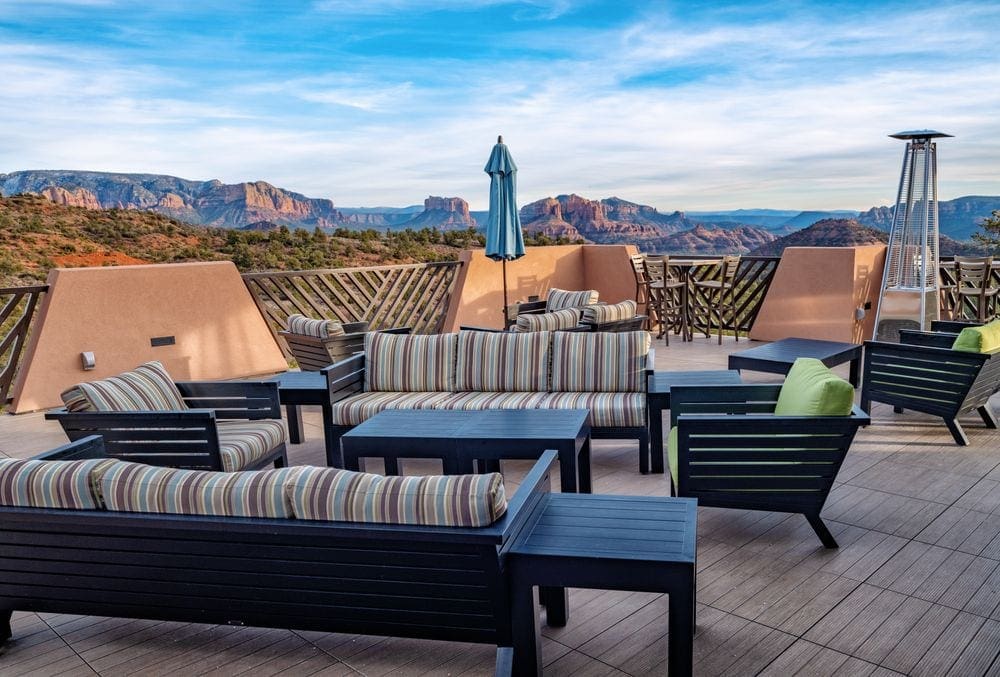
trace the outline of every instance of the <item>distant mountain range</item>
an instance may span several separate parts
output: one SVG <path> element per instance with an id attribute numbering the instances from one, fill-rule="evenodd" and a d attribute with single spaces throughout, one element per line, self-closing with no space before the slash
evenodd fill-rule
<path id="1" fill-rule="evenodd" d="M 336 207 L 330 199 L 311 198 L 261 181 L 229 184 L 216 180 L 194 181 L 163 175 L 44 170 L 0 174 L 0 194 L 36 193 L 58 204 L 96 209 L 133 209 L 150 211 L 197 225 L 256 230 L 281 227 L 333 230 L 337 228 L 395 230 L 428 228 L 449 229 L 482 228 L 487 213 L 470 211 L 467 201 L 457 197 L 428 197 L 422 206 L 355 208 Z M 612 197 L 595 201 L 573 194 L 539 200 L 521 207 L 522 224 L 528 233 L 595 243 L 634 243 L 644 251 L 679 253 L 743 253 L 781 246 L 784 237 L 809 230 L 797 238 L 817 242 L 822 233 L 832 236 L 828 227 L 810 230 L 809 226 L 825 220 L 855 220 L 856 225 L 887 231 L 893 214 L 890 207 L 873 207 L 865 212 L 750 209 L 661 213 L 655 208 Z M 939 202 L 940 231 L 945 239 L 968 241 L 979 222 L 1000 207 L 1000 197 L 970 196 Z"/>

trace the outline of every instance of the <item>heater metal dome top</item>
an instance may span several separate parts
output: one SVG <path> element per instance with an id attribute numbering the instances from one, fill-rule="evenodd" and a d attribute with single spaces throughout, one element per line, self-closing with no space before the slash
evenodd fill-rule
<path id="1" fill-rule="evenodd" d="M 904 131 L 889 135 L 891 138 L 902 139 L 923 139 L 947 137 L 953 137 L 953 135 L 933 130 L 913 130 L 909 131 Z"/>

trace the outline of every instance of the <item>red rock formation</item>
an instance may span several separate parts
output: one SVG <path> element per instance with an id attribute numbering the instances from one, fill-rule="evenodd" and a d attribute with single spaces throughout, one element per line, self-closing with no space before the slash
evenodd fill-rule
<path id="1" fill-rule="evenodd" d="M 424 201 L 424 211 L 419 214 L 412 219 L 399 225 L 399 227 L 417 229 L 424 228 L 457 229 L 475 228 L 478 224 L 470 213 L 468 204 L 465 200 L 455 197 L 450 198 L 430 196 Z"/>
<path id="2" fill-rule="evenodd" d="M 57 204 L 68 206 L 72 206 L 81 207 L 89 209 L 101 209 L 101 206 L 96 196 L 91 192 L 83 188 L 68 189 L 57 186 L 50 186 L 40 191 L 40 194 Z"/>

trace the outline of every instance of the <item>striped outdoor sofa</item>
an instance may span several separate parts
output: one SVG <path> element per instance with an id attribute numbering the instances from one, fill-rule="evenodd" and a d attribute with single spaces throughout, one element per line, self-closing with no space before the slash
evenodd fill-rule
<path id="1" fill-rule="evenodd" d="M 46 419 L 59 421 L 69 439 L 75 440 L 95 434 L 104 436 L 109 455 L 152 465 L 231 471 L 258 469 L 272 464 L 277 467 L 286 465 L 285 431 L 281 418 L 277 386 L 275 382 L 174 382 L 161 363 L 153 361 L 109 378 L 76 384 L 61 394 L 66 407 L 46 413 Z"/>
<path id="2" fill-rule="evenodd" d="M 549 474 L 557 457 L 553 450 L 543 453 L 508 502 L 499 474 L 441 477 L 384 477 L 329 468 L 297 467 L 235 473 L 166 469 L 107 458 L 101 437 L 90 436 L 30 460 L 0 459 L 0 541 L 7 544 L 0 552 L 4 581 L 0 586 L 0 643 L 11 637 L 10 614 L 19 611 L 237 625 L 472 642 L 497 645 L 497 673 L 509 674 L 514 647 L 505 559 L 510 542 L 537 515 L 534 509 L 550 486 Z"/>
<path id="3" fill-rule="evenodd" d="M 483 410 L 508 409 L 589 409 L 592 437 L 639 440 L 640 472 L 648 472 L 649 452 L 645 388 L 647 372 L 652 370 L 653 358 L 648 332 L 580 333 L 563 331 L 523 333 L 461 331 L 456 334 L 399 336 L 373 333 L 366 338 L 365 351 L 325 369 L 332 403 L 332 445 L 327 447 L 327 461 L 330 466 L 340 466 L 339 439 L 347 431 L 381 411 L 389 409 Z"/>

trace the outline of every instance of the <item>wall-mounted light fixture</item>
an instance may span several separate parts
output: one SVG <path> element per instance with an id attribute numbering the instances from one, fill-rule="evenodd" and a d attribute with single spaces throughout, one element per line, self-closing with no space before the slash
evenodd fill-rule
<path id="1" fill-rule="evenodd" d="M 94 352 L 90 351 L 85 351 L 80 354 L 82 366 L 83 370 L 88 371 L 94 369 L 96 365 L 96 361 L 95 357 Z"/>

